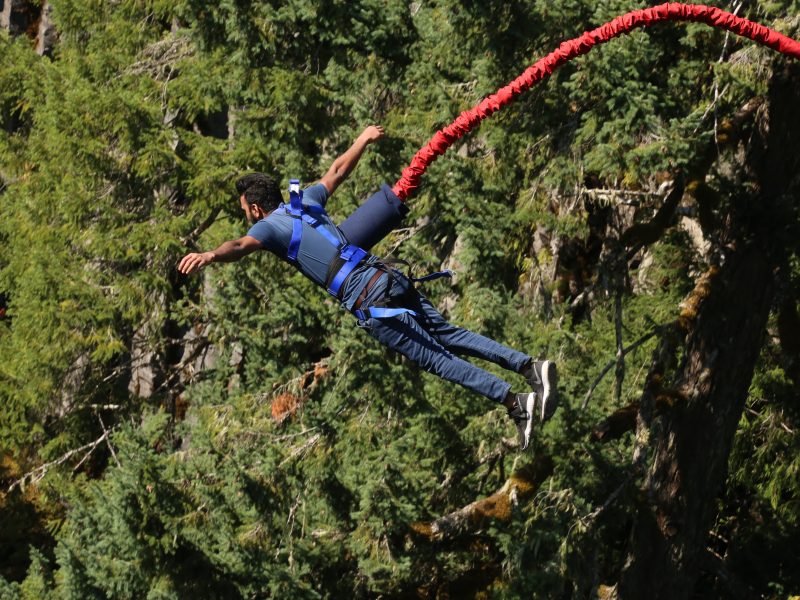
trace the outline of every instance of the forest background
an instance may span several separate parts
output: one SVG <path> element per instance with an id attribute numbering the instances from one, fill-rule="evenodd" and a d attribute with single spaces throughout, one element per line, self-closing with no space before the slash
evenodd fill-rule
<path id="1" fill-rule="evenodd" d="M 382 123 L 389 135 L 371 148 L 328 206 L 340 220 L 386 180 L 390 185 L 429 135 L 567 39 L 647 3 L 616 0 L 353 1 L 1 0 L 0 30 L 0 598 L 462 598 L 782 598 L 800 593 L 800 439 L 800 63 L 701 24 L 663 24 L 625 35 L 574 61 L 495 116 L 430 168 L 405 226 L 375 249 L 413 262 L 417 274 L 449 266 L 457 272 L 453 283 L 431 282 L 423 290 L 453 321 L 560 365 L 562 406 L 555 419 L 537 431 L 531 453 L 518 453 L 512 424 L 502 411 L 384 351 L 320 290 L 267 253 L 186 278 L 175 271 L 181 255 L 245 233 L 232 182 L 254 169 L 314 182 L 367 124 Z M 718 6 L 799 38 L 800 6 L 796 0 L 743 0 Z"/>

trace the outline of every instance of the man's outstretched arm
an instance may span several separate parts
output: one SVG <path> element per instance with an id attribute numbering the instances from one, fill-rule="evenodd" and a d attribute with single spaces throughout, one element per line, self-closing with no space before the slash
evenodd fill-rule
<path id="1" fill-rule="evenodd" d="M 253 252 L 262 248 L 261 242 L 250 236 L 245 236 L 236 240 L 226 241 L 213 251 L 201 253 L 191 253 L 183 257 L 178 267 L 179 272 L 187 275 L 213 262 L 233 262 Z"/>
<path id="2" fill-rule="evenodd" d="M 347 177 L 356 165 L 361 157 L 366 146 L 384 136 L 384 129 L 380 126 L 368 126 L 358 137 L 350 148 L 343 154 L 335 160 L 328 171 L 320 180 L 327 190 L 331 196 L 337 188 Z"/>

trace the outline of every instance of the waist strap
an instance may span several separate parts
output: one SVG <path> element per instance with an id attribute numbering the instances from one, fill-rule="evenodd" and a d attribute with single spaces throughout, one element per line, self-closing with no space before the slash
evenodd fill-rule
<path id="1" fill-rule="evenodd" d="M 339 254 L 331 263 L 328 270 L 328 274 L 326 282 L 327 291 L 336 298 L 341 299 L 341 294 L 344 282 L 356 267 L 360 265 L 367 256 L 367 252 L 359 247 L 349 245 L 345 245 L 342 249 Z"/>

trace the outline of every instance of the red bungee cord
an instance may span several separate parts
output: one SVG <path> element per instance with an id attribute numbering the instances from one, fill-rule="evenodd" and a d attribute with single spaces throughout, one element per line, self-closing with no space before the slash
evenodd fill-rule
<path id="1" fill-rule="evenodd" d="M 674 3 L 666 3 L 654 7 L 632 11 L 576 38 L 562 43 L 557 49 L 535 63 L 509 84 L 483 100 L 473 108 L 462 113 L 448 126 L 436 132 L 426 145 L 418 151 L 393 188 L 393 192 L 404 202 L 419 186 L 421 178 L 427 167 L 441 155 L 456 141 L 478 126 L 482 120 L 509 103 L 517 96 L 541 81 L 558 67 L 590 50 L 593 46 L 604 43 L 635 28 L 663 21 L 693 21 L 728 30 L 736 34 L 750 39 L 788 56 L 800 59 L 800 42 L 768 28 L 715 7 Z"/>

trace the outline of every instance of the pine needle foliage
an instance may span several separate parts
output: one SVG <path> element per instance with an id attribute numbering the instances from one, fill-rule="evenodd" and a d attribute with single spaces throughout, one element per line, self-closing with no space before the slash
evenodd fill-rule
<path id="1" fill-rule="evenodd" d="M 571 63 L 481 127 L 430 168 L 403 232 L 394 233 L 375 250 L 410 260 L 419 274 L 445 266 L 458 271 L 453 284 L 427 283 L 423 291 L 454 322 L 560 365 L 562 408 L 537 434 L 531 455 L 513 450 L 513 427 L 502 411 L 386 352 L 326 295 L 272 256 L 259 255 L 185 279 L 175 269 L 182 254 L 243 235 L 246 229 L 232 184 L 240 173 L 257 170 L 314 182 L 367 123 L 382 123 L 389 135 L 368 152 L 328 205 L 332 216 L 342 219 L 385 180 L 391 184 L 417 148 L 436 130 L 564 40 L 645 3 L 614 0 L 433 2 L 299 0 L 245 2 L 52 0 L 59 38 L 52 57 L 38 57 L 27 38 L 0 33 L 0 342 L 0 518 L 28 514 L 28 540 L 1 536 L 0 598 L 301 598 L 442 597 L 515 598 L 588 597 L 620 577 L 633 522 L 641 504 L 633 434 L 597 442 L 597 423 L 640 399 L 663 327 L 675 321 L 700 275 L 719 260 L 724 244 L 714 230 L 704 230 L 700 245 L 692 224 L 711 216 L 721 222 L 732 205 L 756 196 L 750 180 L 722 158 L 728 127 L 750 100 L 766 98 L 770 77 L 787 63 L 766 50 L 699 25 L 663 25 L 624 36 Z M 742 589 L 767 598 L 798 594 L 798 370 L 800 355 L 780 334 L 776 304 L 731 452 L 728 481 L 717 499 L 708 547 L 722 559 L 698 578 L 697 597 L 720 597 Z M 422 539 L 413 524 L 433 522 L 499 490 L 513 473 L 543 457 L 553 460 L 552 476 L 505 514 L 444 541 Z M 687 198 L 654 238 L 614 267 L 608 250 L 634 225 L 650 225 L 677 176 L 694 177 L 710 146 L 718 151 L 702 178 L 712 203 Z M 780 304 L 799 310 L 797 213 L 771 214 L 764 219 L 787 240 L 780 267 Z M 746 2 L 742 14 L 798 37 L 797 1 Z M 624 378 L 605 367 L 618 356 L 618 333 L 626 350 Z M 522 390 L 522 378 L 481 363 Z M 4 491 L 43 464 L 47 472 Z M 96 439 L 88 451 L 63 457 Z"/>

